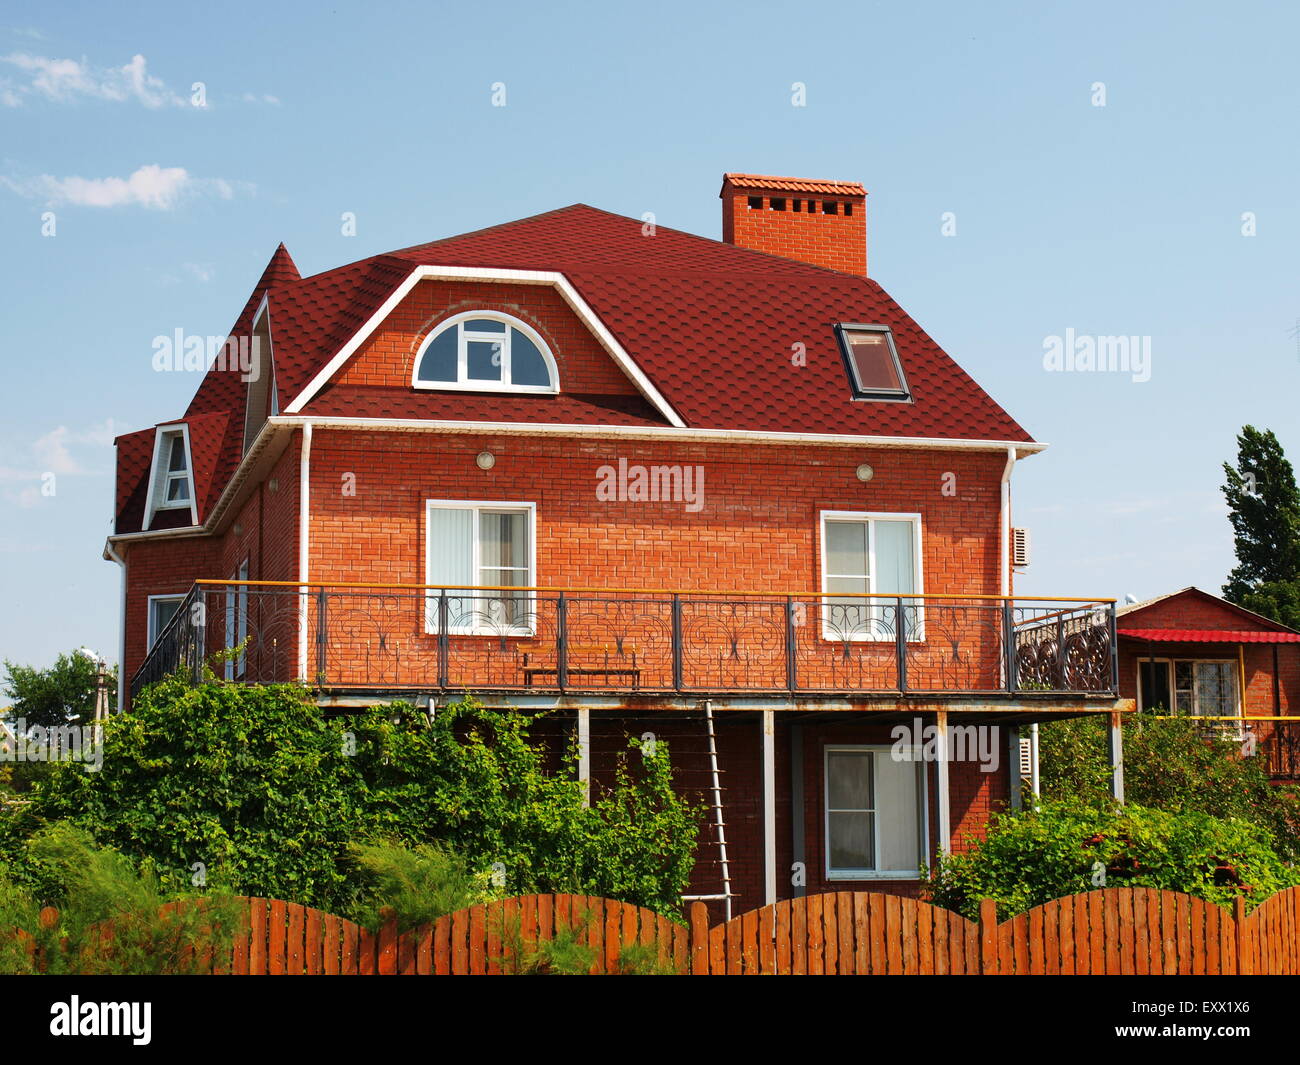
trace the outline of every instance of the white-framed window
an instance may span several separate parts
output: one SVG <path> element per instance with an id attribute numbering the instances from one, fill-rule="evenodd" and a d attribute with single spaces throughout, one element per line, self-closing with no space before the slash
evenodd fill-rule
<path id="1" fill-rule="evenodd" d="M 459 314 L 442 323 L 421 345 L 414 360 L 412 383 L 414 388 L 507 392 L 554 393 L 558 391 L 558 375 L 555 360 L 546 343 L 536 331 L 518 318 L 497 311 L 473 311 Z"/>
<path id="2" fill-rule="evenodd" d="M 897 639 L 898 601 L 887 597 L 903 596 L 902 622 L 908 642 L 923 641 L 921 521 L 920 514 L 837 511 L 820 512 L 822 593 L 821 623 L 825 640 L 889 641 Z M 887 598 L 862 598 L 870 592 Z"/>
<path id="3" fill-rule="evenodd" d="M 535 629 L 535 599 L 525 590 L 534 587 L 536 547 L 535 504 L 526 502 L 456 501 L 428 501 L 426 505 L 426 585 L 456 589 L 447 595 L 447 629 L 449 633 L 506 635 L 531 635 Z M 430 590 L 426 605 L 426 632 L 439 632 L 439 594 Z M 469 588 L 493 589 L 475 592 Z"/>
<path id="4" fill-rule="evenodd" d="M 925 763 L 917 746 L 829 745 L 824 748 L 825 839 L 826 875 L 829 880 L 915 879 L 928 849 L 928 810 Z M 897 758 L 895 753 L 907 756 L 905 760 Z"/>
<path id="5" fill-rule="evenodd" d="M 156 433 L 147 507 L 149 523 L 160 510 L 185 509 L 190 511 L 192 521 L 197 523 L 193 484 L 188 427 L 183 424 L 173 428 L 159 428 Z"/>
<path id="6" fill-rule="evenodd" d="M 147 645 L 151 649 L 185 598 L 183 594 L 148 595 L 147 610 Z"/>
<path id="7" fill-rule="evenodd" d="M 1139 709 L 1207 717 L 1240 717 L 1240 697 L 1238 679 L 1238 661 L 1230 659 L 1145 658 L 1138 659 Z"/>
<path id="8" fill-rule="evenodd" d="M 236 660 L 226 662 L 225 674 L 227 681 L 244 677 L 246 670 L 246 650 L 241 647 L 248 635 L 248 587 L 245 582 L 235 586 L 228 586 L 225 595 L 225 629 L 227 649 L 241 648 Z M 232 581 L 247 582 L 249 575 L 249 560 L 245 559 L 231 577 Z"/>

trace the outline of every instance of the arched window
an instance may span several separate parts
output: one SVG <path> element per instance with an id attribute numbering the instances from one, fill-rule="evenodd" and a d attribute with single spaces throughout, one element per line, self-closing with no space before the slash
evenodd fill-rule
<path id="1" fill-rule="evenodd" d="M 425 389 L 454 389 L 476 391 L 554 393 L 558 391 L 558 378 L 554 358 L 542 338 L 529 326 L 514 317 L 495 311 L 474 311 L 458 315 L 441 324 L 421 346 L 414 360 L 413 387 Z"/>

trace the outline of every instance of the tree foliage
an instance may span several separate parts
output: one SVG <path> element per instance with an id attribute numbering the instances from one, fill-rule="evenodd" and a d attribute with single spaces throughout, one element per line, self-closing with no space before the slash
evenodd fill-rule
<path id="1" fill-rule="evenodd" d="M 1293 469 L 1274 433 L 1246 425 L 1237 439 L 1238 451 L 1236 466 L 1224 463 L 1225 484 L 1221 487 L 1229 507 L 1237 562 L 1223 588 L 1223 595 L 1230 601 L 1288 625 L 1300 628 L 1300 494 Z"/>
<path id="2" fill-rule="evenodd" d="M 208 884 L 203 891 L 178 894 L 166 889 L 148 861 L 139 866 L 115 850 L 97 845 L 88 833 L 61 822 L 36 833 L 25 845 L 27 881 L 14 879 L 11 868 L 0 863 L 0 973 L 89 974 L 187 974 L 207 971 L 213 958 L 228 957 L 234 938 L 245 930 L 246 910 L 230 893 Z M 52 903 L 58 911 L 52 924 L 41 921 L 41 909 Z M 40 886 L 32 886 L 32 869 Z"/>
<path id="3" fill-rule="evenodd" d="M 1250 822 L 1266 833 L 1277 853 L 1288 862 L 1300 861 L 1300 800 L 1292 790 L 1272 784 L 1260 757 L 1244 757 L 1240 743 L 1208 738 L 1198 722 L 1143 714 L 1130 717 L 1123 725 L 1125 798 L 1130 802 L 1175 814 L 1189 813 Z M 1110 773 L 1106 742 L 1108 723 L 1104 717 L 1091 716 L 1039 726 L 1041 791 L 1049 799 L 1077 798 L 1096 806 L 1108 802 Z"/>
<path id="4" fill-rule="evenodd" d="M 439 710 L 433 722 L 410 706 L 395 705 L 328 719 L 299 686 L 192 685 L 179 675 L 153 686 L 105 727 L 103 769 L 93 774 L 74 764 L 56 764 L 34 790 L 21 827 L 6 828 L 0 813 L 0 857 L 35 823 L 67 820 L 136 859 L 147 859 L 178 883 L 188 883 L 196 868 L 218 873 L 239 893 L 292 900 L 345 915 L 365 903 L 364 873 L 352 844 L 385 841 L 406 845 L 438 844 L 464 861 L 473 875 L 496 871 L 506 894 L 558 891 L 606 895 L 668 912 L 676 909 L 690 870 L 702 808 L 674 794 L 667 744 L 643 753 L 630 745 L 609 788 L 596 787 L 589 806 L 576 777 L 576 746 L 564 751 L 551 769 L 544 744 L 531 741 L 529 717 L 488 710 L 469 700 Z"/>
<path id="5" fill-rule="evenodd" d="M 1131 803 L 1120 807 L 1074 799 L 1062 801 L 1044 800 L 1038 809 L 993 816 L 985 840 L 972 842 L 971 850 L 942 859 L 925 886 L 928 900 L 976 919 L 981 898 L 995 899 L 1001 920 L 1054 899 L 1107 886 L 1149 887 L 1179 891 L 1225 906 L 1242 894 L 1254 905 L 1281 890 L 1300 883 L 1300 871 L 1277 856 L 1270 833 L 1251 822 L 1186 810 L 1176 813 Z"/>
<path id="6" fill-rule="evenodd" d="M 88 655 L 79 651 L 59 655 L 53 666 L 41 669 L 4 662 L 5 674 L 4 693 L 12 702 L 6 717 L 10 724 L 21 719 L 29 726 L 47 727 L 68 724 L 87 724 L 93 721 L 96 700 L 98 663 Z M 111 667 L 107 677 L 109 708 L 111 713 L 116 707 L 116 667 Z"/>

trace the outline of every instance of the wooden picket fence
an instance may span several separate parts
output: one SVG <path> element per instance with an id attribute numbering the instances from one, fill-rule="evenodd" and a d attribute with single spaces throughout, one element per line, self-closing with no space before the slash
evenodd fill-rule
<path id="1" fill-rule="evenodd" d="M 685 971 L 688 957 L 688 929 L 645 908 L 604 898 L 563 894 L 522 896 L 469 907 L 412 930 L 399 932 L 394 921 L 375 931 L 318 910 L 283 901 L 249 898 L 248 932 L 236 940 L 229 966 L 217 964 L 214 971 L 245 975 L 367 975 L 493 975 L 517 972 L 527 964 L 529 948 L 552 939 L 562 929 L 577 929 L 579 942 L 595 949 L 594 973 L 617 973 L 624 948 L 635 943 L 653 949 L 656 963 L 667 970 Z"/>
<path id="2" fill-rule="evenodd" d="M 761 974 L 858 975 L 1251 974 L 1300 975 L 1300 887 L 1277 893 L 1248 915 L 1240 898 L 1233 913 L 1182 893 L 1143 888 L 1109 888 L 1051 901 L 999 924 L 992 901 L 984 901 L 978 922 L 917 900 L 887 894 L 838 892 L 779 902 L 710 927 L 705 904 L 692 903 L 687 927 L 640 907 L 603 898 L 562 894 L 527 895 L 465 908 L 414 930 L 399 932 L 393 921 L 375 932 L 322 911 L 278 900 L 247 898 L 248 923 L 229 956 L 213 963 L 213 972 L 241 975 L 491 975 L 524 971 L 531 948 L 569 928 L 595 953 L 591 973 L 626 972 L 626 949 L 637 944 L 641 968 L 649 958 L 660 971 L 702 975 Z"/>

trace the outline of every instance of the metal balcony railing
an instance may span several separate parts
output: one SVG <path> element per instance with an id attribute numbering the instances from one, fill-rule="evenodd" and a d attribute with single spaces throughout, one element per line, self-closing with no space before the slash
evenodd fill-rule
<path id="1" fill-rule="evenodd" d="M 403 690 L 623 691 L 644 694 L 789 693 L 1029 694 L 1115 695 L 1117 674 L 1114 601 L 950 595 L 869 595 L 361 585 L 198 581 L 132 678 L 131 694 L 181 667 L 200 679 L 206 664 L 218 677 L 252 683 L 295 680 L 334 690 Z"/>

